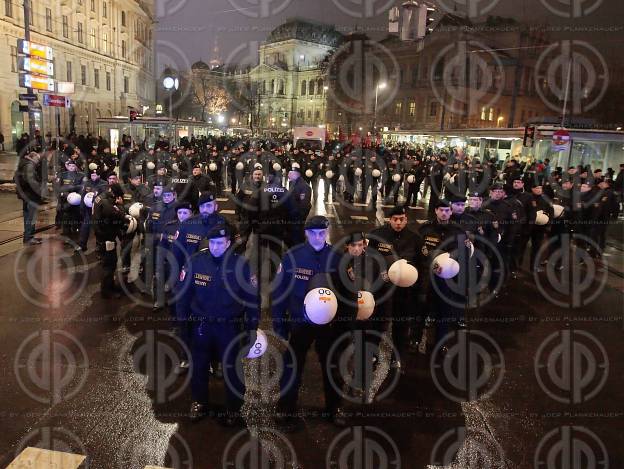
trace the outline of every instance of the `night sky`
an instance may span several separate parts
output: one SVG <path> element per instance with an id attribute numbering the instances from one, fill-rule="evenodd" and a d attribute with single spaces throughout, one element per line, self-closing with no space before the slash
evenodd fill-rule
<path id="1" fill-rule="evenodd" d="M 391 0 L 156 0 L 158 21 L 155 26 L 157 43 L 157 63 L 160 69 L 165 62 L 183 70 L 199 59 L 207 62 L 213 58 L 213 47 L 217 41 L 221 60 L 230 63 L 238 62 L 242 52 L 236 50 L 248 42 L 253 50 L 257 42 L 263 41 L 271 30 L 288 18 L 299 17 L 336 25 L 341 32 L 349 32 L 357 26 L 376 39 L 385 36 L 387 28 L 387 10 L 389 5 L 396 3 Z M 564 28 L 588 28 L 592 31 L 564 30 L 555 39 L 562 37 L 587 40 L 606 56 L 616 53 L 624 44 L 624 14 L 621 0 L 470 0 L 477 3 L 478 8 L 494 5 L 485 15 L 499 15 L 534 24 L 558 25 Z M 558 9 L 571 11 L 570 2 L 576 2 L 582 9 L 597 8 L 587 15 L 571 19 L 562 18 L 549 11 L 543 3 L 547 3 Z M 458 12 L 465 11 L 465 4 L 468 0 L 457 0 Z M 367 4 L 373 13 L 362 19 Z M 337 2 L 353 14 L 348 14 L 336 6 Z M 453 0 L 441 0 L 452 9 Z M 237 7 L 244 10 L 248 15 L 238 12 Z M 610 26 L 609 31 L 595 31 Z"/>

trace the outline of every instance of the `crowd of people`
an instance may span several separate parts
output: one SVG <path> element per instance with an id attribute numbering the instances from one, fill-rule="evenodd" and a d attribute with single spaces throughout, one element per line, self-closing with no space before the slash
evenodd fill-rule
<path id="1" fill-rule="evenodd" d="M 357 330 L 367 332 L 376 345 L 385 333 L 392 346 L 391 369 L 402 374 L 406 352 L 427 353 L 453 329 L 465 327 L 466 313 L 503 294 L 516 276 L 543 272 L 552 254 L 563 248 L 599 259 L 604 251 L 608 224 L 618 217 L 624 185 L 624 164 L 617 175 L 588 167 L 551 168 L 548 162 L 523 163 L 515 159 L 481 161 L 457 149 L 407 145 L 360 147 L 338 142 L 327 142 L 325 149 L 295 148 L 287 141 L 247 140 L 208 137 L 183 139 L 177 147 L 160 138 L 151 149 L 123 137 L 114 154 L 105 140 L 92 141 L 90 148 L 69 142 L 48 151 L 24 153 L 16 177 L 18 194 L 24 202 L 25 244 L 35 244 L 33 210 L 43 199 L 39 166 L 46 164 L 55 175 L 53 196 L 57 198 L 56 222 L 69 246 L 86 253 L 92 230 L 102 269 L 101 296 L 107 300 L 121 296 L 123 290 L 139 291 L 152 299 L 154 309 L 168 308 L 176 321 L 179 338 L 188 346 L 191 356 L 182 358 L 175 372 L 186 373 L 192 361 L 191 418 L 197 421 L 209 413 L 208 380 L 215 363 L 220 361 L 227 379 L 225 425 L 236 425 L 246 385 L 234 365 L 241 353 L 257 344 L 262 311 L 269 311 L 274 333 L 290 345 L 285 354 L 278 413 L 283 428 L 296 428 L 298 399 L 307 351 L 314 344 L 322 367 L 327 415 L 337 426 L 346 424 L 335 368 L 328 365 L 328 353 L 339 337 Z M 388 223 L 365 233 L 356 225 L 336 228 L 335 243 L 329 244 L 330 222 L 325 216 L 309 216 L 315 200 L 363 211 L 389 207 Z M 333 295 L 337 298 L 335 316 L 325 323 L 314 315 L 317 305 Z M 236 221 L 228 220 L 219 211 L 219 199 L 234 200 Z M 553 256 L 552 269 L 563 269 L 562 256 Z M 268 299 L 264 301 L 258 290 L 263 289 Z"/>

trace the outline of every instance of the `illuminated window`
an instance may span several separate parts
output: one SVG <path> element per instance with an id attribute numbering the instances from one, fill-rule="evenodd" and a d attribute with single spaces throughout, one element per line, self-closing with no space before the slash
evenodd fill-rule
<path id="1" fill-rule="evenodd" d="M 490 107 L 489 110 L 489 121 L 494 121 L 494 108 Z"/>
<path id="2" fill-rule="evenodd" d="M 415 102 L 410 102 L 409 107 L 409 115 L 410 117 L 414 117 L 415 116 L 416 104 Z"/>
<path id="3" fill-rule="evenodd" d="M 486 120 L 487 109 L 486 107 L 482 107 L 481 114 L 481 120 Z"/>
<path id="4" fill-rule="evenodd" d="M 395 107 L 395 115 L 400 116 L 402 112 L 402 102 L 396 102 Z"/>

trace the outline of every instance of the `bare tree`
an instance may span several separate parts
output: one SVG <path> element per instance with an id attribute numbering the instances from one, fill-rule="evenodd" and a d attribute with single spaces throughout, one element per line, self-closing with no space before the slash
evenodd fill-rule
<path id="1" fill-rule="evenodd" d="M 227 92 L 219 83 L 217 79 L 203 74 L 195 74 L 191 77 L 192 85 L 192 93 L 193 103 L 199 106 L 201 110 L 201 120 L 206 122 L 206 116 L 226 111 L 230 102 L 230 98 Z"/>

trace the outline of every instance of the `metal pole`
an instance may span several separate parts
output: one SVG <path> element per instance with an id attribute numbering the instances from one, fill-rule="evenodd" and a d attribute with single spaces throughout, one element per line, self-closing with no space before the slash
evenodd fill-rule
<path id="1" fill-rule="evenodd" d="M 373 132 L 375 132 L 377 120 L 377 111 L 378 95 L 379 85 L 376 85 L 375 90 L 375 98 L 374 113 L 373 128 Z"/>
<path id="2" fill-rule="evenodd" d="M 170 131 L 169 129 L 170 137 L 170 145 L 172 142 L 175 146 L 175 139 L 173 134 L 174 132 L 173 122 L 172 117 L 172 99 L 173 89 L 172 87 L 169 91 L 169 107 Z"/>
<path id="3" fill-rule="evenodd" d="M 565 118 L 567 110 L 567 104 L 569 93 L 569 89 L 571 77 L 572 62 L 573 62 L 572 56 L 570 56 L 568 63 L 568 71 L 567 75 L 565 93 L 564 98 L 564 102 L 562 116 L 561 127 L 563 128 L 565 125 Z"/>
<path id="4" fill-rule="evenodd" d="M 30 0 L 24 0 L 23 8 L 24 14 L 24 39 L 30 42 L 30 26 L 29 22 L 30 18 Z M 28 105 L 29 132 L 30 139 L 34 138 L 35 130 L 35 119 L 33 109 L 30 101 L 29 100 Z M 27 88 L 27 93 L 32 95 L 33 89 L 31 88 Z"/>

